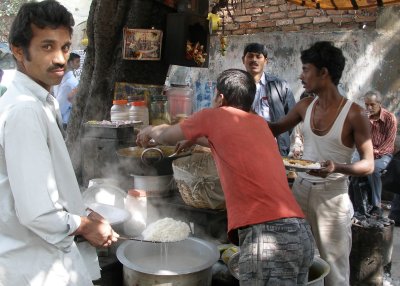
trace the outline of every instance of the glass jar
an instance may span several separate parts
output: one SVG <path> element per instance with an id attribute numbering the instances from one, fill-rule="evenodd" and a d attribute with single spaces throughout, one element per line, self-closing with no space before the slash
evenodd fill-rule
<path id="1" fill-rule="evenodd" d="M 132 101 L 129 110 L 129 120 L 132 121 L 142 121 L 144 127 L 149 125 L 149 112 L 145 101 Z"/>
<path id="2" fill-rule="evenodd" d="M 127 105 L 128 101 L 126 100 L 113 100 L 113 106 L 111 107 L 110 114 L 110 119 L 112 122 L 119 121 L 125 121 L 129 120 L 128 106 Z"/>
<path id="3" fill-rule="evenodd" d="M 151 121 L 151 125 L 156 126 L 156 125 L 165 124 L 170 124 L 169 116 L 168 111 L 168 104 L 167 97 L 162 95 L 154 95 L 153 97 L 152 95 L 151 106 L 150 115 Z"/>

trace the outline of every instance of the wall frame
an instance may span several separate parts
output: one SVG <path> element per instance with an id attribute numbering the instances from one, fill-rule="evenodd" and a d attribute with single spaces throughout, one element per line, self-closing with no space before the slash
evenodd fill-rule
<path id="1" fill-rule="evenodd" d="M 161 30 L 151 29 L 134 29 L 124 28 L 123 33 L 123 59 L 130 60 L 161 60 L 161 50 L 163 33 Z"/>

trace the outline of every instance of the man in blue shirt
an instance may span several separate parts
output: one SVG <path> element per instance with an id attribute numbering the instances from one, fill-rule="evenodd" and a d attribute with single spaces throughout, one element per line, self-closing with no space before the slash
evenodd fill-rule
<path id="1" fill-rule="evenodd" d="M 80 56 L 75 53 L 70 53 L 69 59 L 68 59 L 66 71 L 60 84 L 60 85 L 54 87 L 54 95 L 59 103 L 62 117 L 63 125 L 64 129 L 66 129 L 69 119 L 72 108 L 72 102 L 74 97 L 77 92 L 77 87 L 79 83 L 73 72 L 80 67 Z"/>

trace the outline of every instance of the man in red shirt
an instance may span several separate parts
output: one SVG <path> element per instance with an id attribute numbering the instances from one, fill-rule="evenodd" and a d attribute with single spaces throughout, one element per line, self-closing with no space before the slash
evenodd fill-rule
<path id="1" fill-rule="evenodd" d="M 209 146 L 216 164 L 226 201 L 228 221 L 228 235 L 231 241 L 240 245 L 239 271 L 240 277 L 240 285 L 303 285 L 307 284 L 308 269 L 313 260 L 314 250 L 314 241 L 308 224 L 304 219 L 304 215 L 289 188 L 282 159 L 275 139 L 263 118 L 250 112 L 256 90 L 254 80 L 250 74 L 242 70 L 232 69 L 221 73 L 217 80 L 217 91 L 213 104 L 214 108 L 204 109 L 194 114 L 179 124 L 150 126 L 142 130 L 137 136 L 137 145 L 146 146 L 152 137 L 157 143 L 170 145 L 186 139 L 190 143 L 194 142 Z"/>
<path id="2" fill-rule="evenodd" d="M 371 215 L 382 216 L 381 201 L 382 188 L 381 177 L 382 171 L 387 167 L 393 156 L 394 146 L 397 130 L 397 123 L 395 115 L 383 108 L 381 104 L 382 98 L 381 94 L 377 91 L 368 91 L 363 98 L 371 126 L 371 137 L 373 145 L 374 161 L 374 172 L 367 177 L 371 187 L 371 200 L 372 208 L 370 212 Z"/>

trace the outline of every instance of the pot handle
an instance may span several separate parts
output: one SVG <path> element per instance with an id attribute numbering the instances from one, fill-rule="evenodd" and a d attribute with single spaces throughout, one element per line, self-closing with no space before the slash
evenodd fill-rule
<path id="1" fill-rule="evenodd" d="M 142 163 L 148 166 L 152 166 L 154 163 L 158 163 L 159 162 L 164 158 L 164 154 L 162 150 L 158 148 L 154 147 L 150 147 L 152 148 L 147 148 L 142 151 L 141 155 L 141 159 Z M 146 159 L 146 153 L 150 151 L 154 151 L 158 152 L 160 156 L 159 156 L 157 160 L 153 160 L 153 157 L 150 161 L 147 157 Z"/>

